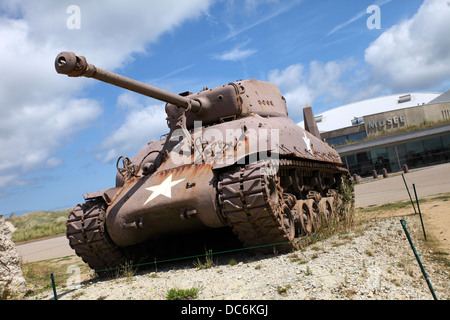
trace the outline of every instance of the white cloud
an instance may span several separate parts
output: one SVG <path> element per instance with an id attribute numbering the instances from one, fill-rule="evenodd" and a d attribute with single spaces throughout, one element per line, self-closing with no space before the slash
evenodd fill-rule
<path id="1" fill-rule="evenodd" d="M 111 70 L 119 68 L 132 58 L 132 54 L 145 52 L 147 45 L 155 41 L 165 32 L 169 32 L 189 19 L 194 19 L 205 13 L 209 8 L 210 0 L 168 1 L 136 1 L 128 2 L 112 0 L 84 1 L 75 1 L 80 8 L 81 20 L 80 29 L 69 30 L 65 23 L 69 16 L 66 11 L 71 2 L 45 0 L 37 1 L 29 1 L 3 0 L 0 4 L 0 150 L 2 156 L 0 160 L 0 188 L 12 185 L 23 185 L 33 180 L 26 179 L 26 174 L 45 168 L 53 168 L 62 164 L 62 160 L 56 157 L 56 153 L 73 134 L 91 125 L 103 112 L 100 102 L 80 97 L 86 83 L 85 79 L 75 79 L 57 74 L 54 68 L 54 59 L 61 50 L 74 51 L 78 54 L 87 56 L 90 62 Z M 120 102 L 130 108 L 133 104 L 133 98 L 127 100 L 128 96 L 123 96 Z M 104 145 L 112 144 L 113 139 L 126 136 L 122 131 L 118 131 Z M 128 122 L 135 114 L 132 112 L 127 119 Z M 138 104 L 133 108 L 141 108 Z"/>
<path id="2" fill-rule="evenodd" d="M 258 50 L 254 49 L 245 49 L 245 47 L 249 44 L 251 40 L 247 40 L 247 41 L 242 42 L 235 46 L 235 48 L 222 53 L 214 55 L 213 58 L 218 60 L 225 61 L 231 61 L 235 62 L 237 61 L 244 60 L 250 56 L 256 53 Z"/>
<path id="3" fill-rule="evenodd" d="M 319 104 L 320 109 L 314 109 L 317 114 L 320 110 L 376 96 L 401 92 L 427 89 L 442 85 L 450 80 L 450 38 L 447 33 L 450 28 L 450 8 L 444 1 L 434 0 L 426 0 L 413 17 L 402 21 L 388 29 L 365 50 L 365 64 L 350 59 L 339 61 L 331 61 L 324 63 L 313 60 L 309 65 L 297 64 L 289 66 L 283 70 L 271 70 L 268 75 L 269 81 L 278 84 L 287 101 L 290 116 L 295 120 L 302 118 L 302 107 L 306 104 L 310 104 L 313 108 Z M 341 28 L 359 18 L 360 13 L 341 26 L 334 28 Z M 384 5 L 389 0 L 379 0 L 378 5 Z"/>
<path id="4" fill-rule="evenodd" d="M 224 61 L 236 61 L 243 60 L 257 52 L 257 50 L 249 49 L 244 49 L 244 50 L 237 48 L 219 55 L 215 56 L 216 59 Z"/>
<path id="5" fill-rule="evenodd" d="M 19 107 L 15 106 L 8 116 L 0 118 L 0 147 L 2 151 L 2 157 L 0 161 L 0 175 L 15 171 L 18 180 L 21 174 L 34 171 L 43 167 L 54 167 L 62 162 L 52 156 L 60 146 L 64 139 L 91 124 L 92 119 L 96 119 L 102 112 L 98 102 L 90 99 L 72 99 L 67 101 L 60 100 L 50 101 L 44 104 L 39 103 Z"/>
<path id="6" fill-rule="evenodd" d="M 319 101 L 326 104 L 335 104 L 341 102 L 347 102 L 354 99 L 355 89 L 353 87 L 362 80 L 356 76 L 358 71 L 356 63 L 351 59 L 341 61 L 332 61 L 325 63 L 317 61 L 312 61 L 307 67 L 301 64 L 296 64 L 289 66 L 283 70 L 271 70 L 268 75 L 268 80 L 278 85 L 287 102 L 288 109 L 290 117 L 295 120 L 299 120 L 302 116 L 302 110 L 305 103 L 314 106 Z"/>
<path id="7" fill-rule="evenodd" d="M 365 52 L 365 60 L 373 67 L 372 76 L 374 82 L 382 83 L 397 91 L 432 88 L 450 78 L 450 38 L 448 34 L 450 27 L 450 8 L 444 0 L 426 0 L 412 18 L 403 21 L 387 30 L 368 47 Z"/>
<path id="8" fill-rule="evenodd" d="M 180 1 L 176 0 L 156 1 L 137 0 L 133 1 L 109 0 L 80 0 L 76 2 L 80 9 L 81 24 L 79 29 L 67 29 L 66 20 L 71 17 L 66 11 L 70 3 L 60 1 L 56 2 L 51 0 L 29 1 L 4 0 L 1 7 L 11 16 L 20 16 L 29 26 L 28 38 L 32 41 L 53 49 L 58 48 L 62 50 L 75 50 L 78 54 L 87 56 L 95 64 L 101 64 L 103 68 L 108 69 L 117 68 L 132 58 L 129 54 L 139 52 L 145 52 L 146 45 L 157 40 L 162 33 L 169 32 L 189 19 L 194 19 L 204 14 L 209 7 L 210 0 L 198 0 Z"/>
<path id="9" fill-rule="evenodd" d="M 13 185 L 18 185 L 17 181 L 16 183 L 17 176 L 14 174 L 2 174 L 4 175 L 0 175 L 0 188 L 2 188 Z M 2 196 L 6 195 L 6 193 L 2 193 L 4 192 L 0 193 L 0 196 Z"/>
<path id="10" fill-rule="evenodd" d="M 144 108 L 132 110 L 127 116 L 124 123 L 110 136 L 104 140 L 100 148 L 101 153 L 97 155 L 100 160 L 104 162 L 107 162 L 115 160 L 122 155 L 134 155 L 139 149 L 147 144 L 151 139 L 155 140 L 159 140 L 160 136 L 168 132 L 169 131 L 166 120 L 165 105 L 151 105 Z"/>
<path id="11" fill-rule="evenodd" d="M 2 156 L 0 160 L 0 175 L 9 178 L 0 180 L 12 185 L 20 185 L 24 183 L 20 180 L 22 175 L 44 167 L 54 167 L 59 163 L 52 156 L 60 146 L 62 139 L 85 127 L 102 112 L 98 102 L 88 99 L 77 99 L 70 96 L 70 89 L 79 89 L 79 82 L 75 82 L 70 88 L 65 82 L 59 82 L 53 67 L 53 61 L 54 57 L 50 57 L 44 46 L 34 42 L 30 38 L 30 26 L 26 21 L 5 18 L 0 21 L 0 47 L 2 76 L 0 80 L 0 148 Z M 1 187 L 7 186 L 2 183 Z"/>
<path id="12" fill-rule="evenodd" d="M 124 109 L 139 109 L 143 107 L 142 103 L 139 100 L 138 94 L 135 93 L 130 91 L 126 91 L 124 92 L 118 96 L 117 102 L 117 106 Z"/>

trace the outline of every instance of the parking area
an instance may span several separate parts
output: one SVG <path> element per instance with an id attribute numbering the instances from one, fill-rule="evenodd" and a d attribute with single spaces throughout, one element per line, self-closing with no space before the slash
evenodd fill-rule
<path id="1" fill-rule="evenodd" d="M 360 184 L 355 186 L 355 203 L 357 207 L 365 207 L 384 204 L 404 200 L 409 200 L 408 192 L 405 186 L 401 173 L 390 174 L 388 178 L 380 177 L 376 179 L 370 178 L 363 179 Z M 406 181 L 412 196 L 415 200 L 413 188 L 414 183 L 419 199 L 422 197 L 436 194 L 450 192 L 450 163 L 440 165 L 418 169 L 409 172 L 404 175 Z"/>

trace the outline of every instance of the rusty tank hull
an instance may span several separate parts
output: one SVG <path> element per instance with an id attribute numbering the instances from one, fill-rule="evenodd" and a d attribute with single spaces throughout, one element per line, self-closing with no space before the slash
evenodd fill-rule
<path id="1" fill-rule="evenodd" d="M 75 207 L 69 215 L 67 223 L 67 236 L 73 249 L 96 271 L 121 266 L 131 259 L 143 259 L 143 251 L 150 260 L 169 238 L 199 234 L 211 230 L 231 229 L 242 246 L 282 251 L 298 249 L 300 240 L 326 223 L 343 202 L 342 188 L 349 185 L 345 178 L 349 175 L 336 151 L 311 133 L 296 125 L 287 115 L 286 102 L 276 85 L 253 79 L 234 82 L 212 89 L 205 88 L 198 93 L 173 94 L 103 70 L 87 63 L 85 58 L 69 53 L 61 53 L 55 60 L 56 71 L 65 75 L 90 77 L 129 89 L 165 101 L 169 132 L 163 140 L 150 142 L 131 158 L 120 157 L 117 162 L 116 187 L 85 194 L 86 202 Z"/>

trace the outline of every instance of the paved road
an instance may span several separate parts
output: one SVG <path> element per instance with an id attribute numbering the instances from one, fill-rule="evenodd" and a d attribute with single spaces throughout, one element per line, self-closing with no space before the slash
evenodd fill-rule
<path id="1" fill-rule="evenodd" d="M 375 180 L 372 178 L 365 179 L 362 183 L 355 186 L 355 199 L 357 207 L 364 207 L 394 202 L 402 200 L 409 200 L 408 191 L 407 191 L 401 174 L 397 174 L 385 179 L 381 178 Z M 418 198 L 435 194 L 450 192 L 450 163 L 440 165 L 412 171 L 404 175 L 406 181 L 413 199 L 414 200 L 413 184 L 415 184 Z"/>
<path id="2" fill-rule="evenodd" d="M 70 247 L 67 238 L 64 236 L 43 240 L 22 244 L 17 246 L 17 250 L 24 263 L 44 260 L 68 256 L 75 254 L 74 250 Z"/>
<path id="3" fill-rule="evenodd" d="M 402 178 L 401 174 L 391 175 L 388 179 L 379 178 L 375 180 L 371 178 L 363 181 L 355 187 L 356 206 L 360 207 L 364 207 L 405 200 L 410 200 Z M 414 200 L 414 196 L 412 184 L 415 184 L 419 199 L 429 195 L 450 192 L 450 163 L 441 165 L 412 171 L 404 175 Z M 75 254 L 68 244 L 68 240 L 64 236 L 51 239 L 44 240 L 17 246 L 18 251 L 24 262 L 30 262 L 68 256 Z"/>

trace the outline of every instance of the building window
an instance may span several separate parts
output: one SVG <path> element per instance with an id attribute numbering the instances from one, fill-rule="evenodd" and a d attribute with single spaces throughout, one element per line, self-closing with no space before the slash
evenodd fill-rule
<path id="1" fill-rule="evenodd" d="M 362 140 L 367 137 L 367 136 L 366 132 L 362 131 L 364 132 L 360 132 L 343 136 L 332 138 L 326 139 L 327 143 L 331 146 L 337 146 L 346 144 L 348 142 L 354 142 Z"/>
<path id="2" fill-rule="evenodd" d="M 366 132 L 364 131 L 362 132 L 361 132 L 350 134 L 347 136 L 347 140 L 353 142 L 355 141 L 359 141 L 365 139 L 367 136 Z"/>
<path id="3" fill-rule="evenodd" d="M 423 140 L 422 140 L 424 148 L 425 157 L 424 161 L 425 161 L 427 165 L 437 164 L 438 163 L 445 162 L 444 150 L 444 146 L 442 142 L 441 137 L 433 137 L 435 138 L 431 138 Z"/>
<path id="4" fill-rule="evenodd" d="M 318 115 L 314 117 L 316 118 L 315 119 L 316 123 L 319 123 L 323 121 L 323 115 Z"/>
<path id="5" fill-rule="evenodd" d="M 411 142 L 405 143 L 407 155 L 407 162 L 409 163 L 408 167 L 413 168 L 419 167 L 424 165 L 424 160 L 423 158 L 424 154 L 424 150 L 422 141 L 413 141 L 415 142 Z"/>
<path id="6" fill-rule="evenodd" d="M 399 105 L 401 103 L 402 103 L 406 102 L 411 101 L 411 95 L 409 94 L 401 96 L 400 96 L 398 100 Z"/>
<path id="7" fill-rule="evenodd" d="M 327 143 L 330 145 L 336 146 L 338 145 L 342 145 L 346 144 L 347 141 L 346 136 L 340 136 L 342 137 L 338 137 L 327 139 Z"/>
<path id="8" fill-rule="evenodd" d="M 363 117 L 353 117 L 355 118 L 351 120 L 351 122 L 353 126 L 356 125 L 363 124 L 364 122 Z"/>
<path id="9" fill-rule="evenodd" d="M 377 170 L 377 172 L 381 172 L 383 168 L 385 168 L 389 171 L 391 171 L 390 162 L 389 156 L 386 148 L 377 148 L 379 149 L 374 149 L 370 151 L 374 170 Z"/>
<path id="10" fill-rule="evenodd" d="M 346 164 L 351 174 L 357 174 L 363 177 L 367 177 L 372 175 L 372 171 L 376 169 L 379 174 L 384 167 L 389 172 L 397 172 L 402 170 L 402 165 L 407 164 L 408 168 L 412 169 L 449 162 L 450 160 L 450 133 L 442 136 L 398 144 L 393 146 L 378 148 L 368 151 L 347 155 L 342 157 L 342 161 Z"/>

